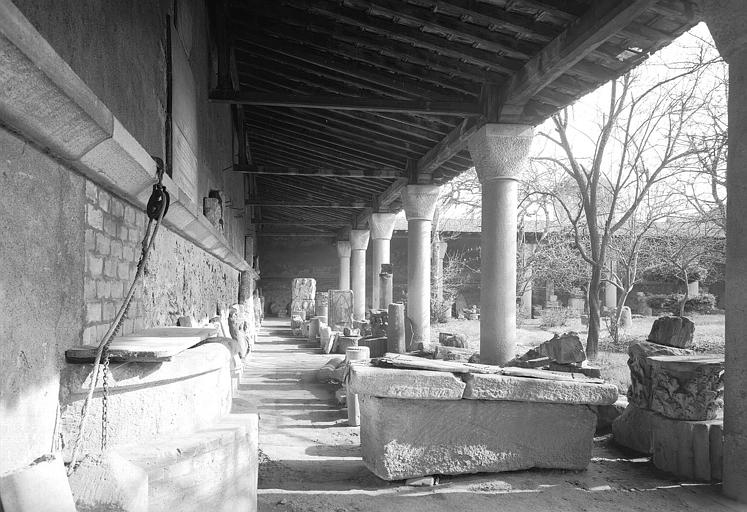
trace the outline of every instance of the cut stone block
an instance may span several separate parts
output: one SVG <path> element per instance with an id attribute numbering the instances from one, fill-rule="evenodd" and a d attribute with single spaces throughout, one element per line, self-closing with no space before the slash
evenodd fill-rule
<path id="1" fill-rule="evenodd" d="M 674 420 L 649 410 L 642 409 L 630 405 L 613 424 L 613 433 L 615 441 L 619 444 L 643 453 L 652 454 L 654 465 L 658 468 L 684 478 L 702 481 L 720 480 L 721 476 L 722 454 L 722 420 L 690 421 Z"/>
<path id="2" fill-rule="evenodd" d="M 366 337 L 359 340 L 358 343 L 359 346 L 364 346 L 368 347 L 370 351 L 371 357 L 383 357 L 387 352 L 387 346 L 388 342 L 386 337 Z"/>
<path id="3" fill-rule="evenodd" d="M 114 512 L 148 512 L 149 508 L 148 491 L 148 476 L 146 472 L 121 456 L 113 452 L 106 452 L 98 455 L 87 455 L 79 464 L 69 479 L 78 512 L 94 512 L 104 510 Z"/>
<path id="4" fill-rule="evenodd" d="M 379 368 L 357 364 L 351 366 L 350 381 L 348 387 L 349 391 L 361 395 L 371 395 L 379 397 L 428 400 L 456 400 L 461 399 L 466 385 L 462 380 L 447 372 L 412 370 L 392 368 Z"/>
<path id="5" fill-rule="evenodd" d="M 343 354 L 345 354 L 347 349 L 351 347 L 357 347 L 360 336 L 338 336 L 336 341 L 333 347 L 333 352 Z"/>
<path id="6" fill-rule="evenodd" d="M 341 329 L 345 327 L 353 328 L 353 292 L 350 290 L 329 290 L 328 324 L 335 329 Z"/>
<path id="7" fill-rule="evenodd" d="M 10 512 L 31 512 L 46 511 L 75 512 L 76 508 L 72 493 L 66 475 L 64 466 L 61 459 L 50 455 L 39 458 L 27 467 L 0 477 L 0 509 Z"/>
<path id="8" fill-rule="evenodd" d="M 678 348 L 688 348 L 692 344 L 695 327 L 694 323 L 687 317 L 673 317 L 665 316 L 655 320 L 648 338 L 651 342 Z"/>
<path id="9" fill-rule="evenodd" d="M 315 307 L 316 285 L 316 280 L 312 278 L 297 278 L 292 280 L 291 301 L 291 310 L 292 314 L 302 311 L 305 313 L 304 318 L 305 319 L 316 315 Z"/>
<path id="10" fill-rule="evenodd" d="M 693 355 L 693 350 L 670 347 L 647 341 L 648 342 L 640 342 L 631 344 L 628 349 L 629 359 L 627 363 L 630 369 L 631 379 L 631 384 L 627 393 L 629 402 L 641 408 L 647 409 L 651 409 L 651 393 L 652 381 L 651 374 L 652 370 L 649 358 L 655 356 L 672 356 Z"/>
<path id="11" fill-rule="evenodd" d="M 548 380 L 492 374 L 468 374 L 464 376 L 466 386 L 463 397 L 467 399 L 482 400 L 505 400 L 525 402 L 536 402 L 570 404 L 604 405 L 616 403 L 618 394 L 616 386 L 605 384 L 595 384 L 583 382 Z"/>
<path id="12" fill-rule="evenodd" d="M 590 460 L 594 428 L 596 417 L 589 407 L 576 405 L 503 401 L 456 400 L 443 401 L 385 398 L 361 395 L 361 444 L 363 461 L 374 474 L 385 480 L 397 480 L 437 474 L 461 474 L 520 470 L 536 467 L 580 470 L 586 468 Z"/>
<path id="13" fill-rule="evenodd" d="M 649 358 L 652 374 L 651 409 L 669 418 L 693 421 L 714 419 L 723 415 L 723 397 L 724 387 L 723 378 L 725 365 L 724 356 L 719 357 L 694 355 L 695 356 L 655 356 Z"/>
<path id="14" fill-rule="evenodd" d="M 324 324 L 320 324 L 319 331 L 320 341 L 320 345 L 322 349 L 323 353 L 328 354 L 331 352 L 337 336 L 339 332 L 332 330 L 329 326 Z"/>

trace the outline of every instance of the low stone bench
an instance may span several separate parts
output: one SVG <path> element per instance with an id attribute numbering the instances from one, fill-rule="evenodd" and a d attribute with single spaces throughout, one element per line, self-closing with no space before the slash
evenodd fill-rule
<path id="1" fill-rule="evenodd" d="M 446 372 L 380 368 L 355 364 L 351 366 L 349 391 L 360 394 L 362 456 L 365 464 L 373 473 L 385 480 L 396 480 L 436 474 L 455 474 L 510 471 L 533 468 L 585 469 L 590 461 L 596 416 L 591 406 L 613 404 L 618 397 L 615 386 L 579 381 L 561 381 L 488 374 L 455 374 Z"/>

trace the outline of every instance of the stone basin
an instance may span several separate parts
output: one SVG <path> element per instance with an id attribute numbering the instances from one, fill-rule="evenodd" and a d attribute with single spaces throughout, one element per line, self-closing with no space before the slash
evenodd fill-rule
<path id="1" fill-rule="evenodd" d="M 363 461 L 372 472 L 384 480 L 396 480 L 436 474 L 458 474 L 520 470 L 532 468 L 585 469 L 590 461 L 596 416 L 592 406 L 611 404 L 617 400 L 616 386 L 579 381 L 559 381 L 490 374 L 455 374 L 448 372 L 382 368 L 353 364 L 350 373 L 350 390 L 360 395 L 361 444 Z"/>

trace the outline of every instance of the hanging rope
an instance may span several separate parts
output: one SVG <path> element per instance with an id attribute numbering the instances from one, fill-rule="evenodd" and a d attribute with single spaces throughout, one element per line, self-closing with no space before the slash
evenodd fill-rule
<path id="1" fill-rule="evenodd" d="M 148 256 L 153 245 L 162 220 L 168 209 L 170 202 L 169 195 L 162 183 L 164 170 L 161 162 L 157 158 L 158 168 L 157 172 L 158 182 L 153 185 L 153 191 L 147 205 L 147 213 L 149 220 L 142 243 L 141 255 L 137 264 L 136 274 L 120 308 L 106 333 L 98 345 L 96 353 L 88 392 L 82 408 L 81 417 L 70 464 L 68 468 L 68 475 L 72 474 L 76 467 L 86 428 L 90 405 L 99 376 L 103 357 L 105 369 L 108 365 L 109 357 L 106 353 L 111 340 L 119 330 L 126 317 L 137 286 L 142 276 Z M 106 425 L 102 424 L 102 450 L 106 447 L 107 438 Z M 107 382 L 104 399 L 106 402 L 108 387 Z M 103 424 L 107 420 L 104 415 Z"/>

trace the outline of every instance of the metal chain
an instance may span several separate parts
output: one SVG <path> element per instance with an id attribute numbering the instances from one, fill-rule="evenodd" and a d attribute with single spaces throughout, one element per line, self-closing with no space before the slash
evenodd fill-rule
<path id="1" fill-rule="evenodd" d="M 107 346 L 104 353 L 102 386 L 103 390 L 102 403 L 102 413 L 101 448 L 103 452 L 107 448 L 108 440 L 108 405 L 109 383 L 109 368 L 110 358 Z"/>

